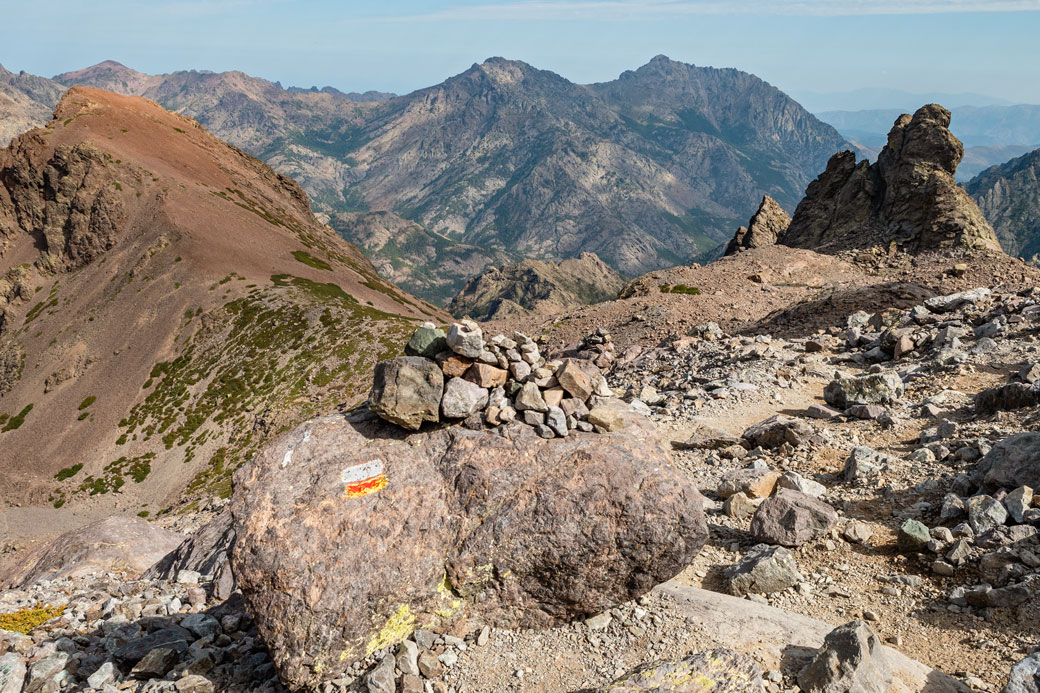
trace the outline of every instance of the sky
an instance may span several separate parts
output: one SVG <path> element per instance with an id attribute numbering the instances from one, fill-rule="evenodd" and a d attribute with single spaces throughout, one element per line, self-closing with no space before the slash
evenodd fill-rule
<path id="1" fill-rule="evenodd" d="M 49 0 L 45 5 L 21 0 L 0 0 L 0 65 L 48 77 L 112 58 L 142 72 L 160 73 L 183 69 L 239 70 L 290 86 L 333 86 L 344 91 L 380 90 L 400 93 L 435 84 L 493 55 L 522 60 L 580 83 L 610 80 L 661 53 L 686 63 L 744 69 L 793 94 L 879 87 L 916 92 L 975 92 L 1017 103 L 1040 103 L 1040 0 L 503 0 L 385 0 L 376 3 L 351 0 Z"/>

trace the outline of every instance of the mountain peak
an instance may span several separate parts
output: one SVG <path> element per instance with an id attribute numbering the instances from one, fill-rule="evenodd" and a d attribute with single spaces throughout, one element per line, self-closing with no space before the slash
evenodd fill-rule
<path id="1" fill-rule="evenodd" d="M 475 69 L 481 72 L 494 82 L 498 84 L 510 84 L 522 81 L 526 75 L 531 70 L 531 66 L 521 61 L 507 59 L 502 57 L 494 56 L 487 59 L 479 65 L 474 65 Z"/>
<path id="2" fill-rule="evenodd" d="M 658 54 L 651 59 L 644 67 L 649 66 L 661 66 L 682 65 L 686 64 L 679 61 L 676 61 L 663 54 Z"/>
<path id="3" fill-rule="evenodd" d="M 53 81 L 67 85 L 86 85 L 122 94 L 139 95 L 150 86 L 158 82 L 161 78 L 136 71 L 114 60 L 106 60 L 96 64 L 79 70 L 63 73 L 53 77 Z"/>

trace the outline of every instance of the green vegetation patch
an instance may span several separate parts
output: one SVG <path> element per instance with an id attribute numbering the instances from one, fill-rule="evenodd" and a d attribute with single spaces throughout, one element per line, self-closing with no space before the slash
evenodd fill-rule
<path id="1" fill-rule="evenodd" d="M 322 259 L 314 257 L 310 253 L 300 250 L 292 252 L 293 257 L 299 262 L 319 270 L 330 271 L 332 270 L 331 265 Z"/>
<path id="2" fill-rule="evenodd" d="M 125 484 L 125 477 L 129 476 L 135 483 L 142 483 L 151 472 L 151 462 L 157 456 L 153 451 L 139 456 L 133 457 L 123 456 L 105 465 L 102 473 L 98 476 L 88 475 L 76 490 L 94 495 L 101 495 L 111 492 L 118 492 Z"/>
<path id="3" fill-rule="evenodd" d="M 660 291 L 664 293 L 692 295 L 699 295 L 702 293 L 699 288 L 681 284 L 669 285 L 660 285 Z"/>
<path id="4" fill-rule="evenodd" d="M 359 303 L 356 298 L 348 294 L 339 286 L 333 283 L 321 283 L 308 279 L 285 274 L 272 275 L 271 280 L 276 286 L 293 286 L 309 293 L 312 297 L 322 301 L 341 301 L 345 303 L 355 304 Z"/>
<path id="5" fill-rule="evenodd" d="M 81 411 L 91 406 L 96 400 L 96 396 L 87 396 L 81 403 L 77 409 Z"/>
<path id="6" fill-rule="evenodd" d="M 55 474 L 55 480 L 62 481 L 66 480 L 76 475 L 83 467 L 83 463 L 78 463 L 74 465 L 63 469 Z"/>
<path id="7" fill-rule="evenodd" d="M 7 420 L 0 432 L 6 432 L 19 429 L 25 421 L 26 416 L 30 413 L 34 406 L 34 405 L 30 403 L 20 412 Z"/>
<path id="8" fill-rule="evenodd" d="M 61 615 L 64 611 L 64 607 L 43 605 L 35 608 L 26 608 L 10 613 L 0 614 L 0 629 L 20 633 L 24 635 L 29 634 L 32 630 L 46 622 Z"/>
<path id="9" fill-rule="evenodd" d="M 117 444 L 141 444 L 158 439 L 166 449 L 183 448 L 183 460 L 190 463 L 214 439 L 220 445 L 190 484 L 188 494 L 230 495 L 232 473 L 255 454 L 265 439 L 297 423 L 363 396 L 368 383 L 365 376 L 376 361 L 398 354 L 415 322 L 362 305 L 335 284 L 325 284 L 287 275 L 277 275 L 273 287 L 258 288 L 210 313 L 217 329 L 198 332 L 185 342 L 176 359 L 155 364 L 148 376 L 152 388 L 118 425 L 123 429 Z M 79 491 L 94 494 L 118 490 L 135 465 L 125 458 L 108 473 L 86 481 Z M 258 421 L 278 421 L 278 426 L 257 426 Z M 294 295 L 287 301 L 287 289 Z"/>

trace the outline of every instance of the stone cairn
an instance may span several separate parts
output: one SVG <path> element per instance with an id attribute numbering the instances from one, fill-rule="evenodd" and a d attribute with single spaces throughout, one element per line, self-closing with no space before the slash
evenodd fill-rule
<path id="1" fill-rule="evenodd" d="M 451 325 L 446 332 L 429 321 L 416 329 L 405 348 L 406 356 L 382 361 L 376 367 L 368 406 L 382 418 L 410 430 L 418 430 L 424 422 L 461 422 L 469 428 L 495 427 L 516 421 L 532 426 L 542 438 L 566 437 L 573 430 L 586 432 L 614 430 L 621 423 L 615 409 L 608 405 L 613 395 L 602 372 L 614 362 L 614 346 L 609 333 L 601 328 L 578 342 L 544 356 L 535 340 L 517 331 L 512 338 L 499 334 L 485 341 L 480 326 L 467 319 Z"/>

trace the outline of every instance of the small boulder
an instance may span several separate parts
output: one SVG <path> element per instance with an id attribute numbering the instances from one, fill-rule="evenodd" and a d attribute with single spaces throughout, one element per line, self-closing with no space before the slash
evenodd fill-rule
<path id="1" fill-rule="evenodd" d="M 922 523 L 916 520 L 908 519 L 900 525 L 897 536 L 897 544 L 900 550 L 908 552 L 919 552 L 923 551 L 931 540 L 931 536 L 928 527 Z"/>
<path id="2" fill-rule="evenodd" d="M 730 592 L 737 596 L 744 596 L 748 594 L 770 594 L 782 591 L 801 582 L 803 578 L 799 572 L 793 553 L 782 546 L 770 546 L 766 544 L 757 544 L 740 561 L 724 569 L 723 573 L 728 583 Z"/>
<path id="3" fill-rule="evenodd" d="M 1034 492 L 1032 488 L 1027 486 L 1020 486 L 1007 495 L 1004 500 L 1004 504 L 1010 516 L 1016 523 L 1020 523 L 1024 522 L 1025 512 L 1031 508 L 1034 501 Z"/>
<path id="4" fill-rule="evenodd" d="M 1040 403 L 1040 381 L 1032 384 L 1018 383 L 1009 383 L 986 389 L 976 395 L 975 402 L 975 412 L 982 417 L 1000 411 L 1010 411 L 1034 406 Z"/>
<path id="5" fill-rule="evenodd" d="M 851 543 L 860 544 L 865 544 L 870 540 L 874 533 L 871 525 L 865 522 L 856 520 L 851 522 L 844 528 L 843 535 L 845 539 Z"/>
<path id="6" fill-rule="evenodd" d="M 857 446 L 846 460 L 843 472 L 843 478 L 850 482 L 861 482 L 878 475 L 893 459 L 864 446 Z"/>
<path id="7" fill-rule="evenodd" d="M 483 388 L 489 389 L 504 386 L 508 380 L 509 374 L 507 370 L 483 363 L 474 363 L 468 369 L 463 377 L 467 380 Z"/>
<path id="8" fill-rule="evenodd" d="M 756 540 L 771 544 L 777 544 L 790 547 L 798 546 L 817 537 L 835 524 L 838 519 L 837 513 L 832 507 L 821 501 L 808 495 L 787 489 L 781 489 L 777 494 L 765 500 L 756 511 L 752 519 L 750 531 Z"/>
<path id="9" fill-rule="evenodd" d="M 588 400 L 592 393 L 592 385 L 590 377 L 580 368 L 574 359 L 566 359 L 556 371 L 555 376 L 560 386 L 571 396 L 584 402 Z"/>
<path id="10" fill-rule="evenodd" d="M 431 359 L 448 349 L 445 331 L 436 327 L 433 323 L 427 322 L 415 330 L 405 347 L 405 355 L 410 356 L 419 356 Z"/>
<path id="11" fill-rule="evenodd" d="M 459 377 L 454 377 L 447 382 L 444 388 L 444 393 L 441 402 L 441 414 L 448 419 L 458 419 L 465 418 L 484 409 L 488 403 L 488 391 L 474 383 Z"/>
<path id="12" fill-rule="evenodd" d="M 782 415 L 775 415 L 746 429 L 742 436 L 748 443 L 749 447 L 777 448 L 785 443 L 793 447 L 798 447 L 808 442 L 810 438 L 814 433 L 813 429 L 803 421 Z"/>
<path id="13" fill-rule="evenodd" d="M 989 489 L 1004 488 L 1016 488 L 1020 486 L 1028 486 L 1035 489 L 1040 487 L 1040 432 L 1026 432 L 1013 435 L 999 441 L 982 458 L 977 465 L 974 475 L 978 483 Z"/>
<path id="14" fill-rule="evenodd" d="M 814 658 L 798 675 L 798 686 L 807 693 L 887 693 L 892 677 L 882 652 L 882 647 L 876 635 L 865 621 L 853 621 L 836 629 L 826 636 L 823 646 Z"/>
<path id="15" fill-rule="evenodd" d="M 546 416 L 546 424 L 558 437 L 566 437 L 569 431 L 567 426 L 566 417 L 562 409 L 556 406 L 549 406 Z"/>
<path id="16" fill-rule="evenodd" d="M 744 519 L 752 516 L 759 505 L 744 492 L 739 492 L 733 494 L 726 498 L 723 504 L 723 510 L 727 516 L 737 519 Z"/>
<path id="17" fill-rule="evenodd" d="M 449 329 L 446 336 L 447 345 L 453 352 L 466 357 L 475 359 L 479 358 L 484 350 L 484 342 L 481 329 L 474 321 L 465 320 L 460 323 L 453 323 Z"/>
<path id="18" fill-rule="evenodd" d="M 951 312 L 963 306 L 977 304 L 989 298 L 991 294 L 991 290 L 987 288 L 978 288 L 944 296 L 937 296 L 924 300 L 924 306 L 930 311 L 941 314 Z"/>
<path id="19" fill-rule="evenodd" d="M 822 484 L 813 480 L 802 477 L 799 473 L 792 471 L 787 471 L 782 474 L 777 482 L 777 487 L 794 490 L 816 498 L 822 497 L 827 491 L 826 487 Z"/>
<path id="20" fill-rule="evenodd" d="M 25 660 L 16 653 L 7 653 L 0 657 L 0 693 L 21 693 L 27 672 L 27 668 Z"/>
<path id="21" fill-rule="evenodd" d="M 524 384 L 516 394 L 515 403 L 515 408 L 519 411 L 531 410 L 544 413 L 548 411 L 549 408 L 542 395 L 541 391 L 535 383 L 529 382 Z"/>
<path id="22" fill-rule="evenodd" d="M 680 449 L 720 450 L 741 443 L 741 439 L 722 430 L 703 424 L 695 422 L 686 440 L 672 443 L 673 447 Z"/>
<path id="23" fill-rule="evenodd" d="M 435 362 L 425 358 L 405 356 L 376 363 L 373 386 L 369 396 L 370 410 L 385 420 L 410 430 L 418 430 L 424 421 L 439 422 L 440 403 L 444 387 L 444 378 L 441 370 Z"/>
<path id="24" fill-rule="evenodd" d="M 603 406 L 596 406 L 591 409 L 587 418 L 588 423 L 601 430 L 607 432 L 612 432 L 617 431 L 623 428 L 625 424 L 625 419 L 621 410 L 617 407 Z"/>
<path id="25" fill-rule="evenodd" d="M 772 495 L 781 476 L 779 472 L 767 469 L 750 467 L 731 471 L 723 475 L 717 488 L 718 497 L 725 499 L 739 492 L 743 492 L 752 498 L 766 498 Z"/>
<path id="26" fill-rule="evenodd" d="M 981 495 L 968 498 L 965 503 L 969 524 L 974 532 L 978 535 L 1004 525 L 1008 516 L 1006 508 L 998 501 L 989 495 Z"/>
<path id="27" fill-rule="evenodd" d="M 838 378 L 827 385 L 824 391 L 824 398 L 827 403 L 842 410 L 857 404 L 867 405 L 872 404 L 891 404 L 902 398 L 905 388 L 900 376 L 893 372 L 885 372 L 850 378 Z"/>

